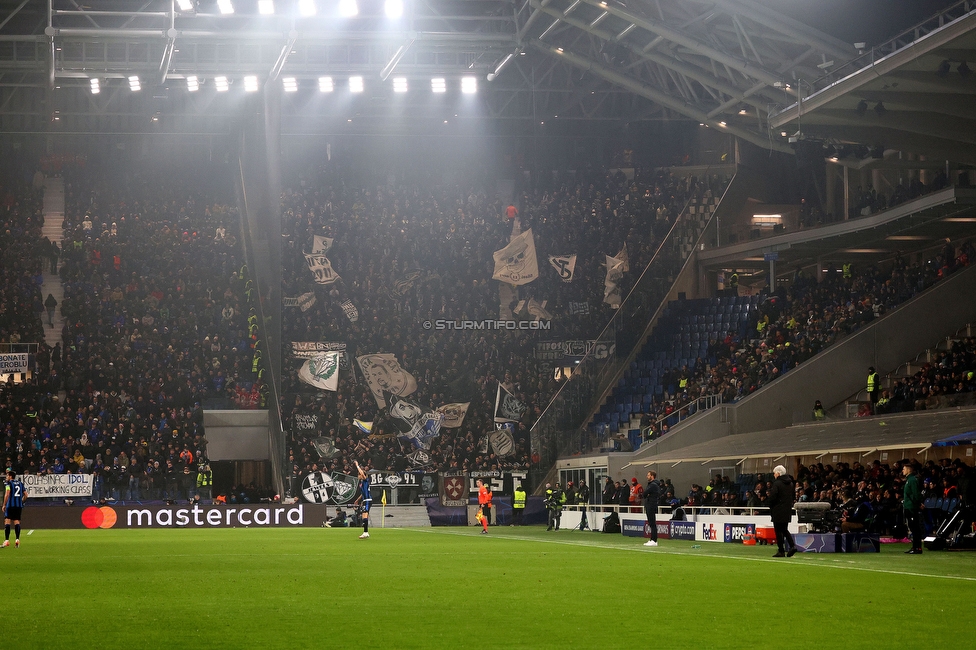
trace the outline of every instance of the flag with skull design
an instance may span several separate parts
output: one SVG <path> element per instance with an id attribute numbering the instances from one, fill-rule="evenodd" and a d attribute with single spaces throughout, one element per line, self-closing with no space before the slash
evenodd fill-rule
<path id="1" fill-rule="evenodd" d="M 517 236 L 505 247 L 493 253 L 495 268 L 492 278 L 517 286 L 527 284 L 537 279 L 539 275 L 538 262 L 532 229 L 528 229 Z"/>

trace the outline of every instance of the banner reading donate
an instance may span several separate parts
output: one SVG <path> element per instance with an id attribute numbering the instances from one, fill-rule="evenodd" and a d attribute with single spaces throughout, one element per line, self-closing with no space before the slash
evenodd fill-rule
<path id="1" fill-rule="evenodd" d="M 50 475 L 24 475 L 20 477 L 30 498 L 59 497 L 92 496 L 93 484 L 91 474 L 52 474 Z"/>
<path id="2" fill-rule="evenodd" d="M 0 373 L 20 373 L 27 372 L 29 368 L 29 355 L 26 353 L 4 353 L 0 355 Z"/>

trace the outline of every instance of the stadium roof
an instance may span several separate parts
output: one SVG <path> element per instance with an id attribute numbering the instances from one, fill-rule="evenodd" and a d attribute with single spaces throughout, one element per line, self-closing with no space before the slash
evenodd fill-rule
<path id="1" fill-rule="evenodd" d="M 300 93 L 316 90 L 319 76 L 363 76 L 371 110 L 389 110 L 393 76 L 408 78 L 412 91 L 443 75 L 453 93 L 462 76 L 475 76 L 484 117 L 492 119 L 544 120 L 697 121 L 772 150 L 791 151 L 778 126 L 791 120 L 792 87 L 862 65 L 864 59 L 852 43 L 825 33 L 758 0 L 684 0 L 680 2 L 625 2 L 613 0 L 404 0 L 402 18 L 388 17 L 383 0 L 358 0 L 356 16 L 340 16 L 338 0 L 313 0 L 314 15 L 300 15 L 298 0 L 273 0 L 274 14 L 260 14 L 257 0 L 224 0 L 235 12 L 222 14 L 216 0 L 90 0 L 82 5 L 72 0 L 22 1 L 0 0 L 0 101 L 4 113 L 37 114 L 37 101 L 28 89 L 53 89 L 77 99 L 44 103 L 61 105 L 64 112 L 87 112 L 95 116 L 140 112 L 195 115 L 220 108 L 210 105 L 216 76 L 227 77 L 232 93 L 243 86 L 244 76 L 254 76 L 259 85 L 292 78 Z M 128 96 L 130 76 L 138 76 L 150 99 L 135 101 Z M 187 101 L 186 78 L 196 77 L 204 100 Z M 419 116 L 429 107 L 427 101 L 404 97 L 397 110 L 412 106 Z M 960 24 L 952 48 L 967 47 Z M 92 79 L 98 79 L 99 97 L 91 96 Z"/>
<path id="2" fill-rule="evenodd" d="M 807 84 L 796 84 L 797 101 L 770 117 L 770 127 L 800 133 L 805 137 L 823 138 L 834 143 L 848 143 L 905 151 L 962 162 L 976 163 L 976 113 L 972 110 L 976 95 L 976 81 L 972 68 L 976 68 L 976 4 L 966 0 L 924 22 L 879 48 L 875 48 L 842 65 L 836 65 Z"/>
<path id="3" fill-rule="evenodd" d="M 922 451 L 948 436 L 972 431 L 976 426 L 976 408 L 968 408 L 915 413 L 909 413 L 850 420 L 826 421 L 795 426 L 780 430 L 764 431 L 729 436 L 663 453 L 631 464 L 643 466 L 697 462 L 703 464 L 715 460 L 733 460 L 740 462 L 750 458 L 776 458 L 851 453 L 866 455 L 878 451 L 915 449 Z"/>

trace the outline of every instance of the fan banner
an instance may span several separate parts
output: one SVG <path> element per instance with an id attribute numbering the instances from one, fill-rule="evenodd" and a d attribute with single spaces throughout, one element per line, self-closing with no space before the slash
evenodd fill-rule
<path id="1" fill-rule="evenodd" d="M 317 284 L 328 285 L 337 281 L 340 277 L 332 267 L 331 263 L 328 258 L 323 255 L 319 255 L 305 254 L 306 263 L 314 278 L 314 280 Z"/>
<path id="2" fill-rule="evenodd" d="M 340 352 L 327 352 L 311 358 L 305 361 L 299 370 L 299 377 L 303 382 L 324 390 L 337 391 L 338 387 L 339 364 Z"/>
<path id="3" fill-rule="evenodd" d="M 417 390 L 417 382 L 411 374 L 402 368 L 393 354 L 385 353 L 381 354 L 370 354 L 357 357 L 357 362 L 379 408 L 385 408 L 387 405 L 383 395 L 384 391 L 403 397 L 411 394 Z"/>
<path id="4" fill-rule="evenodd" d="M 310 254 L 315 255 L 326 255 L 333 245 L 334 239 L 328 237 L 317 235 L 313 235 L 313 246 Z"/>
<path id="5" fill-rule="evenodd" d="M 572 282 L 574 277 L 577 255 L 565 255 L 549 256 L 549 262 L 556 271 L 562 281 L 567 283 Z"/>
<path id="6" fill-rule="evenodd" d="M 605 285 L 604 302 L 609 305 L 614 309 L 618 309 L 622 301 L 619 283 L 622 277 L 624 270 L 624 261 L 610 256 L 606 256 L 606 266 L 607 270 L 606 274 Z"/>
<path id="7" fill-rule="evenodd" d="M 527 284 L 538 278 L 538 263 L 534 241 L 531 228 L 516 237 L 504 248 L 494 252 L 493 256 L 495 268 L 492 278 L 517 286 Z"/>
<path id="8" fill-rule="evenodd" d="M 457 428 L 461 427 L 471 402 L 464 403 L 451 403 L 440 406 L 435 409 L 444 416 L 441 425 L 444 428 Z"/>
<path id="9" fill-rule="evenodd" d="M 496 423 L 501 422 L 518 422 L 526 410 L 527 406 L 519 400 L 499 383 L 496 395 L 496 399 L 494 420 Z"/>
<path id="10" fill-rule="evenodd" d="M 429 409 L 425 409 L 415 402 L 397 396 L 391 393 L 386 393 L 384 397 L 389 405 L 389 415 L 394 426 L 399 431 L 398 438 L 413 449 L 430 449 L 430 439 L 439 435 L 442 421 L 444 417 L 442 413 Z"/>

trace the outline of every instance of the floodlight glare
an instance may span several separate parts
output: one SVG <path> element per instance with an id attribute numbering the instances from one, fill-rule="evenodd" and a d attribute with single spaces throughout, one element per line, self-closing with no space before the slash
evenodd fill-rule
<path id="1" fill-rule="evenodd" d="M 315 15 L 317 10 L 314 0 L 299 0 L 299 12 L 302 16 L 307 17 Z"/>
<path id="2" fill-rule="evenodd" d="M 345 18 L 349 18 L 357 16 L 359 12 L 356 0 L 339 0 L 338 8 L 340 16 Z"/>
<path id="3" fill-rule="evenodd" d="M 272 15 L 275 13 L 274 2 L 273 0 L 258 0 L 258 8 L 259 14 L 264 15 Z"/>
<path id="4" fill-rule="evenodd" d="M 128 77 L 129 86 L 131 91 L 134 92 L 141 90 L 141 85 L 139 77 L 135 75 Z"/>
<path id="5" fill-rule="evenodd" d="M 386 16 L 391 19 L 398 19 L 402 17 L 404 8 L 402 0 L 385 0 L 385 4 L 384 7 Z"/>
<path id="6" fill-rule="evenodd" d="M 249 75 L 244 77 L 244 88 L 246 92 L 256 92 L 258 89 L 258 81 L 257 77 L 253 75 Z"/>
<path id="7" fill-rule="evenodd" d="M 199 90 L 199 83 L 197 75 L 191 75 L 186 78 L 187 88 L 188 92 L 195 92 Z"/>
<path id="8" fill-rule="evenodd" d="M 431 78 L 431 91 L 434 93 L 446 93 L 446 80 L 443 78 Z"/>
<path id="9" fill-rule="evenodd" d="M 234 13 L 234 8 L 231 0 L 218 0 L 217 3 L 220 13 L 225 15 Z"/>
<path id="10" fill-rule="evenodd" d="M 100 94 L 100 81 L 96 78 L 90 79 L 91 94 Z"/>
<path id="11" fill-rule="evenodd" d="M 334 89 L 334 85 L 332 77 L 327 76 L 319 77 L 319 91 L 323 93 L 331 93 Z"/>
<path id="12" fill-rule="evenodd" d="M 297 82 L 296 78 L 292 77 L 286 77 L 282 80 L 284 92 L 297 92 L 298 88 Z"/>
<path id="13" fill-rule="evenodd" d="M 398 77 L 393 79 L 393 89 L 395 93 L 406 93 L 408 90 L 408 85 L 407 78 L 403 77 Z"/>
<path id="14" fill-rule="evenodd" d="M 477 91 L 477 79 L 472 76 L 462 77 L 461 84 L 461 90 L 463 94 L 475 94 Z"/>
<path id="15" fill-rule="evenodd" d="M 226 76 L 218 76 L 214 78 L 214 81 L 217 92 L 225 92 L 229 90 L 229 86 L 228 81 Z"/>
<path id="16" fill-rule="evenodd" d="M 363 77 L 359 76 L 349 77 L 349 88 L 350 92 L 355 93 L 360 93 L 364 91 Z"/>
<path id="17" fill-rule="evenodd" d="M 188 12 L 193 10 L 193 4 L 192 0 L 177 0 L 177 4 L 180 11 Z"/>

